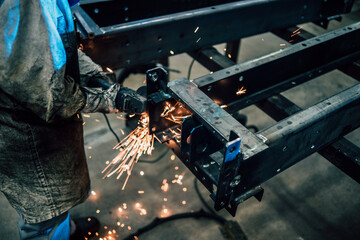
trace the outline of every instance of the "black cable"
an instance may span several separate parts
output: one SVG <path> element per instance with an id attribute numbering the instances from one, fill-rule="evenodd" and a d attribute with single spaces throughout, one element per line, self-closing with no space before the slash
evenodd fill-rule
<path id="1" fill-rule="evenodd" d="M 190 80 L 190 78 L 192 67 L 195 61 L 195 59 L 193 59 L 190 64 L 189 67 L 188 72 L 187 79 Z"/>
<path id="2" fill-rule="evenodd" d="M 108 118 L 106 114 L 104 112 L 103 114 L 104 116 L 109 129 L 113 134 L 117 140 L 117 142 L 120 142 L 120 138 L 118 136 L 114 131 L 111 126 Z"/>
<path id="3" fill-rule="evenodd" d="M 205 200 L 200 192 L 198 185 L 198 181 L 197 178 L 194 178 L 194 187 L 197 194 L 200 200 L 206 208 L 208 210 L 213 214 L 219 216 L 208 204 Z"/>
<path id="4" fill-rule="evenodd" d="M 201 209 L 200 211 L 194 212 L 185 213 L 177 214 L 167 217 L 163 218 L 155 218 L 152 222 L 145 226 L 139 229 L 134 233 L 131 234 L 123 239 L 124 240 L 132 240 L 144 233 L 149 231 L 161 224 L 178 219 L 191 218 L 199 218 L 201 217 L 215 220 L 216 221 L 221 224 L 224 224 L 226 221 L 226 219 L 222 217 L 206 212 L 205 211 Z"/>

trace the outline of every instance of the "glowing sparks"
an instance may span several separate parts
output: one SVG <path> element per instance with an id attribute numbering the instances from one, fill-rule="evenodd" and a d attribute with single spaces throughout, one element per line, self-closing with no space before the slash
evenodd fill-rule
<path id="1" fill-rule="evenodd" d="M 246 93 L 246 89 L 242 86 L 236 93 L 236 95 L 241 95 Z"/>
<path id="2" fill-rule="evenodd" d="M 139 194 L 144 194 L 144 191 L 143 190 L 139 190 L 138 193 Z"/>
<path id="3" fill-rule="evenodd" d="M 86 118 L 90 118 L 90 115 L 88 114 L 82 114 L 82 116 Z"/>
<path id="4" fill-rule="evenodd" d="M 176 173 L 175 178 L 176 179 L 172 180 L 172 183 L 176 183 L 180 185 L 184 184 L 182 182 L 183 176 L 184 178 L 184 173 L 180 175 L 177 175 Z"/>
<path id="5" fill-rule="evenodd" d="M 226 55 L 229 56 L 227 57 L 231 59 L 232 55 L 231 57 L 231 54 Z"/>
<path id="6" fill-rule="evenodd" d="M 118 180 L 124 173 L 128 174 L 123 185 L 122 189 L 123 191 L 129 178 L 132 170 L 135 164 L 143 154 L 151 155 L 153 149 L 154 139 L 154 135 L 150 134 L 148 125 L 149 123 L 149 118 L 147 114 L 143 114 L 139 121 L 139 126 L 134 130 L 126 137 L 113 148 L 118 149 L 120 152 L 107 166 L 101 173 L 105 173 L 104 177 L 110 177 L 115 174 L 117 174 L 117 178 Z"/>
<path id="7" fill-rule="evenodd" d="M 123 212 L 123 210 L 120 206 L 118 209 L 119 212 Z"/>
<path id="8" fill-rule="evenodd" d="M 188 110 L 186 110 L 182 104 L 178 102 L 173 106 L 168 102 L 165 102 L 164 110 L 163 111 L 160 116 L 163 117 L 168 120 L 176 123 L 179 124 L 186 118 L 190 116 L 190 114 Z"/>
<path id="9" fill-rule="evenodd" d="M 226 105 L 221 105 L 220 107 L 223 109 L 229 107 Z"/>
<path id="10" fill-rule="evenodd" d="M 182 192 L 186 192 L 187 190 L 187 188 L 185 186 L 182 190 L 184 191 Z"/>
<path id="11" fill-rule="evenodd" d="M 171 155 L 170 159 L 173 161 L 175 160 L 175 155 Z"/>
<path id="12" fill-rule="evenodd" d="M 280 44 L 280 46 L 286 46 L 286 44 Z"/>
<path id="13" fill-rule="evenodd" d="M 108 67 L 106 69 L 107 71 L 112 73 L 114 71 Z"/>
<path id="14" fill-rule="evenodd" d="M 169 200 L 167 198 L 163 198 L 163 201 L 166 202 Z"/>
<path id="15" fill-rule="evenodd" d="M 196 42 L 197 44 L 201 39 L 201 37 L 199 37 Z"/>
<path id="16" fill-rule="evenodd" d="M 96 213 L 99 214 L 100 212 L 99 208 L 97 211 L 96 209 Z"/>
<path id="17" fill-rule="evenodd" d="M 184 199 L 182 202 L 182 205 L 186 205 L 186 201 Z"/>
<path id="18" fill-rule="evenodd" d="M 170 54 L 174 55 L 174 51 L 170 50 Z"/>
<path id="19" fill-rule="evenodd" d="M 161 190 L 165 192 L 167 192 L 169 188 L 169 183 L 168 185 L 167 179 L 164 179 L 162 182 Z"/>
<path id="20" fill-rule="evenodd" d="M 95 191 L 91 191 L 91 194 L 94 196 L 96 196 L 96 192 Z"/>
<path id="21" fill-rule="evenodd" d="M 199 31 L 199 27 L 198 25 L 194 31 L 194 33 L 197 33 L 198 29 Z"/>
<path id="22" fill-rule="evenodd" d="M 140 171 L 140 175 L 143 176 L 144 175 L 144 171 Z"/>

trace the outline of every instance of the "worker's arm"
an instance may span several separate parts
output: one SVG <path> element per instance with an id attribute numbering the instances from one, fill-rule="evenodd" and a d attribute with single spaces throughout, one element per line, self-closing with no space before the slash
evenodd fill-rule
<path id="1" fill-rule="evenodd" d="M 91 112 L 99 112 L 110 113 L 119 111 L 133 113 L 141 113 L 145 111 L 146 99 L 131 89 L 115 84 L 111 85 L 106 74 L 103 72 L 101 67 L 95 63 L 86 55 L 80 50 L 78 50 L 79 63 L 80 71 L 81 87 L 86 96 L 86 102 L 85 106 L 81 111 L 86 113 Z"/>
<path id="2" fill-rule="evenodd" d="M 62 6 L 62 9 L 57 7 L 52 1 L 25 1 L 5 0 L 0 7 L 0 90 L 11 98 L 16 105 L 20 105 L 24 108 L 34 113 L 47 122 L 51 122 L 57 119 L 64 119 L 72 116 L 85 106 L 85 94 L 70 76 L 65 76 L 66 55 L 63 43 L 60 34 L 71 34 L 74 32 L 70 9 L 68 6 Z M 59 28 L 64 27 L 67 32 L 59 32 Z"/>
<path id="3" fill-rule="evenodd" d="M 67 57 L 63 43 L 62 38 L 72 39 L 70 35 L 74 33 L 73 21 L 67 1 L 56 1 L 62 5 L 58 6 L 52 1 L 27 1 L 5 0 L 0 6 L 0 90 L 12 99 L 15 105 L 20 105 L 24 108 L 34 113 L 47 122 L 51 122 L 58 119 L 65 119 L 71 117 L 81 109 L 85 112 L 99 111 L 104 112 L 115 112 L 117 106 L 123 106 L 120 97 L 119 86 L 115 85 L 106 90 L 81 87 L 70 76 L 65 74 Z M 82 69 L 82 73 L 93 74 L 86 69 Z M 145 101 L 140 99 L 144 106 Z"/>

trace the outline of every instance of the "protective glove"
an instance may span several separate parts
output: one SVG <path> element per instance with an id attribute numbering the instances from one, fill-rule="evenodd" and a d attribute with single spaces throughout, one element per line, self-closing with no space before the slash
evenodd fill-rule
<path id="1" fill-rule="evenodd" d="M 117 94 L 115 101 L 115 106 L 118 110 L 122 112 L 133 113 L 141 113 L 145 111 L 146 109 L 146 98 L 142 96 L 135 91 L 126 87 L 121 86 L 121 87 Z"/>

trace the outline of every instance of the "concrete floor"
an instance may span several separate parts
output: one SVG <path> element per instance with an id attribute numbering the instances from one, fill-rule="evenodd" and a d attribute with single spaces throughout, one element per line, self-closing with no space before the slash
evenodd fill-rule
<path id="1" fill-rule="evenodd" d="M 360 186 L 321 156 L 315 153 L 262 185 L 265 190 L 263 201 L 259 202 L 254 199 L 250 199 L 239 206 L 236 217 L 232 218 L 226 211 L 220 211 L 220 215 L 230 220 L 237 220 L 249 239 L 291 239 L 295 240 L 310 239 L 360 239 Z M 157 144 L 152 156 L 143 158 L 154 159 L 165 154 L 160 161 L 155 164 L 138 163 L 135 167 L 125 190 L 121 190 L 124 179 L 107 178 L 103 181 L 101 171 L 105 166 L 105 162 L 110 160 L 118 153 L 111 148 L 117 143 L 114 137 L 108 130 L 104 118 L 101 114 L 91 114 L 90 117 L 84 117 L 85 145 L 92 184 L 92 189 L 97 195 L 91 195 L 85 203 L 74 208 L 71 212 L 73 216 L 96 216 L 103 223 L 99 237 L 103 237 L 110 230 L 116 230 L 111 239 L 121 239 L 130 233 L 152 221 L 156 217 L 164 214 L 163 209 L 168 209 L 168 215 L 196 210 L 204 208 L 195 193 L 193 183 L 194 178 L 179 159 L 171 160 L 172 153 L 165 146 Z M 355 80 L 335 70 L 310 82 L 304 84 L 282 93 L 301 107 L 305 108 L 357 83 Z M 185 240 L 190 239 L 223 239 L 216 222 L 203 219 L 184 219 L 164 224 L 139 237 L 144 240 L 159 239 Z M 278 50 L 284 42 L 270 33 L 249 37 L 243 40 L 239 57 L 240 62 Z M 18 239 L 16 224 L 18 216 L 8 203 L 4 196 L 0 194 L 0 239 Z M 248 123 L 257 126 L 261 129 L 276 123 L 256 107 L 250 106 L 242 111 L 248 118 Z M 170 67 L 181 71 L 181 73 L 171 73 L 170 78 L 175 79 L 186 76 L 191 59 L 185 53 L 170 58 Z M 331 30 L 360 20 L 359 1 L 357 1 L 353 13 L 346 15 L 341 23 L 332 22 L 329 29 Z M 124 136 L 121 131 L 127 133 L 132 130 L 127 128 L 124 120 L 118 119 L 119 115 L 109 115 L 112 126 L 119 136 Z M 168 192 L 161 191 L 162 179 L 173 180 L 175 174 L 185 174 L 182 185 L 170 183 Z M 124 84 L 135 89 L 143 84 L 144 75 L 132 75 Z M 207 70 L 195 63 L 193 67 L 192 78 L 207 74 Z M 360 130 L 358 129 L 345 137 L 360 146 Z M 312 24 L 305 24 L 303 28 L 317 35 L 325 31 Z M 200 189 L 207 201 L 212 204 L 206 190 L 200 185 Z M 141 203 L 141 208 L 146 209 L 146 215 L 142 215 L 135 203 Z M 225 45 L 218 45 L 221 50 Z M 122 212 L 117 209 L 123 207 Z M 123 208 L 125 202 L 127 209 Z M 142 170 L 144 175 L 139 174 Z M 144 191 L 143 195 L 138 193 Z"/>

